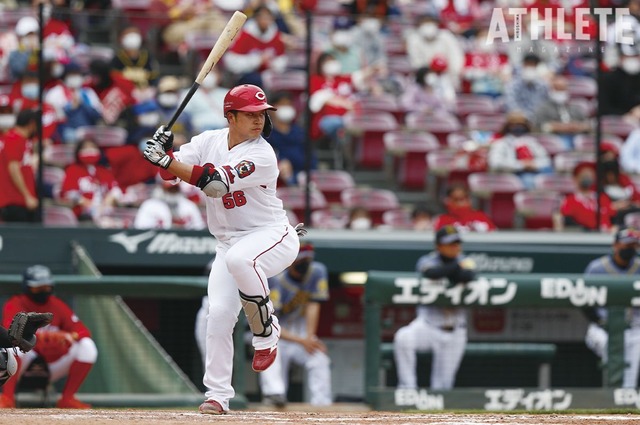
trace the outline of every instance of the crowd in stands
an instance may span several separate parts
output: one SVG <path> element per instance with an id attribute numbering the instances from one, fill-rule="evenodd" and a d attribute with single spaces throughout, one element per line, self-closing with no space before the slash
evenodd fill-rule
<path id="1" fill-rule="evenodd" d="M 219 65 L 209 74 L 173 128 L 176 149 L 202 131 L 223 128 L 222 100 L 229 87 L 242 83 L 261 85 L 278 110 L 272 114 L 274 130 L 269 140 L 280 159 L 279 194 L 295 220 L 300 220 L 299 186 L 305 183 L 306 145 L 305 105 L 306 73 L 311 72 L 309 99 L 313 204 L 313 226 L 321 228 L 436 230 L 449 223 L 470 231 L 522 228 L 605 230 L 630 222 L 640 210 L 640 98 L 640 51 L 636 45 L 616 44 L 613 35 L 603 44 L 604 58 L 600 105 L 596 104 L 594 41 L 538 36 L 526 17 L 522 22 L 522 40 L 514 41 L 512 17 L 505 12 L 510 41 L 492 40 L 488 32 L 494 8 L 520 6 L 533 9 L 564 7 L 560 2 L 481 0 L 441 1 L 368 0 L 338 1 L 212 0 L 208 1 L 154 0 L 129 4 L 126 0 L 84 1 L 84 9 L 66 0 L 44 0 L 42 152 L 44 170 L 45 225 L 49 209 L 64 207 L 70 212 L 60 224 L 114 227 L 167 227 L 166 216 L 144 224 L 135 216 L 145 200 L 165 203 L 176 227 L 201 228 L 191 206 L 203 213 L 201 195 L 182 185 L 167 187 L 156 178 L 157 169 L 142 158 L 139 147 L 173 114 L 213 42 L 234 10 L 244 10 L 250 18 Z M 36 173 L 38 154 L 30 125 L 18 112 L 37 108 L 39 95 L 39 27 L 36 4 L 0 1 L 0 136 L 2 141 L 21 139 L 20 152 L 0 151 L 1 174 L 10 176 L 17 162 L 24 175 Z M 402 205 L 393 190 L 362 185 L 339 168 L 350 170 L 371 169 L 394 176 L 393 189 L 424 192 L 424 203 Z M 314 7 L 312 64 L 305 64 L 305 7 Z M 610 7 L 629 7 L 631 28 L 640 28 L 640 0 L 610 1 Z M 33 190 L 24 197 L 22 219 L 33 221 L 38 199 Z M 598 106 L 602 114 L 603 143 L 595 154 L 594 117 Z M 7 196 L 0 196 L 4 221 L 13 221 L 16 213 L 6 214 Z M 600 223 L 596 224 L 597 186 L 601 185 Z M 596 182 L 595 155 L 601 158 L 602 181 Z M 107 39 L 92 40 L 96 28 L 106 28 Z M 317 155 L 322 148 L 332 152 L 328 161 Z M 177 194 L 193 204 L 178 207 Z M 585 27 L 593 37 L 594 22 Z"/>

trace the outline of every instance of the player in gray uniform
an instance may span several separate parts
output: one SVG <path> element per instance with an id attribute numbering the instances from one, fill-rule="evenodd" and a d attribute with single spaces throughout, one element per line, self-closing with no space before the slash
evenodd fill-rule
<path id="1" fill-rule="evenodd" d="M 436 390 L 447 390 L 453 387 L 456 374 L 463 356 L 467 340 L 467 331 L 466 310 L 462 308 L 440 307 L 423 305 L 417 307 L 417 316 L 412 322 L 398 330 L 394 337 L 394 353 L 398 379 L 398 388 L 409 389 L 417 389 L 416 352 L 421 351 L 431 351 L 433 355 L 432 359 L 430 388 Z M 462 254 L 461 237 L 455 227 L 448 225 L 437 231 L 435 240 L 436 250 L 418 259 L 416 268 L 420 275 L 443 285 L 454 285 L 471 281 L 475 278 L 473 261 Z"/>
<path id="2" fill-rule="evenodd" d="M 327 268 L 321 263 L 314 261 L 315 253 L 313 245 L 305 242 L 301 247 L 297 258 L 289 268 L 278 275 L 269 279 L 272 300 L 281 324 L 281 336 L 277 358 L 272 366 L 260 374 L 260 382 L 264 400 L 282 408 L 286 402 L 289 368 L 292 362 L 305 367 L 311 404 L 320 406 L 332 404 L 332 394 L 330 362 L 326 346 L 316 335 L 320 316 L 320 304 L 329 299 Z"/>
<path id="3" fill-rule="evenodd" d="M 640 231 L 630 228 L 623 227 L 616 232 L 611 254 L 605 255 L 590 262 L 585 271 L 585 275 L 609 275 L 613 276 L 634 275 L 640 275 L 640 259 L 637 255 L 637 250 L 640 245 Z M 630 308 L 627 315 L 630 321 L 630 328 L 625 330 L 624 337 L 624 358 L 627 365 L 623 375 L 623 388 L 636 388 L 640 363 L 640 308 Z M 590 322 L 585 338 L 586 345 L 606 363 L 607 357 L 608 334 L 604 327 L 607 321 L 607 308 L 588 308 L 583 310 Z"/>

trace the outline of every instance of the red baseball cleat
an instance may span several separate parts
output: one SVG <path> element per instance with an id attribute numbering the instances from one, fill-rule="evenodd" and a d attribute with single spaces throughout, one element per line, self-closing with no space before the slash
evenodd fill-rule
<path id="1" fill-rule="evenodd" d="M 16 408 L 16 406 L 15 399 L 9 397 L 5 395 L 0 395 L 0 408 Z"/>
<path id="2" fill-rule="evenodd" d="M 68 409 L 90 409 L 91 405 L 82 402 L 74 397 L 70 397 L 64 398 L 59 399 L 56 405 L 57 408 Z"/>
<path id="3" fill-rule="evenodd" d="M 252 365 L 253 370 L 257 372 L 261 372 L 267 369 L 272 365 L 276 358 L 277 352 L 277 346 L 275 346 L 270 348 L 261 350 L 255 350 Z"/>
<path id="4" fill-rule="evenodd" d="M 212 414 L 214 415 L 225 414 L 227 413 L 217 401 L 213 400 L 207 400 L 199 406 L 199 412 L 203 414 Z"/>

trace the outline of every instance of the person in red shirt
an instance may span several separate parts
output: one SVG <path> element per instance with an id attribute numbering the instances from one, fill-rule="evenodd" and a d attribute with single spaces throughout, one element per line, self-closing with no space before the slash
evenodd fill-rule
<path id="1" fill-rule="evenodd" d="M 581 162 L 573 169 L 573 177 L 576 188 L 575 192 L 566 195 L 560 207 L 559 214 L 554 214 L 554 226 L 555 230 L 563 230 L 565 226 L 577 226 L 586 230 L 596 230 L 596 211 L 597 207 L 595 186 L 596 178 L 595 164 L 588 162 Z M 609 230 L 612 225 L 612 220 L 616 213 L 608 196 L 602 192 L 600 199 L 601 216 L 600 217 L 600 230 Z"/>
<path id="2" fill-rule="evenodd" d="M 89 330 L 64 301 L 52 294 L 55 285 L 49 268 L 42 265 L 32 265 L 23 272 L 22 294 L 11 297 L 4 305 L 2 320 L 2 325 L 8 327 L 15 314 L 20 311 L 51 312 L 54 316 L 51 323 L 37 332 L 37 343 L 33 350 L 26 353 L 18 352 L 18 370 L 16 378 L 8 381 L 3 388 L 3 393 L 0 397 L 0 408 L 15 408 L 15 391 L 20 379 L 21 374 L 39 355 L 47 363 L 50 375 L 50 381 L 54 382 L 65 376 L 67 377 L 61 396 L 56 406 L 60 408 L 86 409 L 92 407 L 75 398 L 76 393 L 86 378 L 97 358 L 98 352 Z"/>
<path id="3" fill-rule="evenodd" d="M 97 144 L 93 140 L 86 139 L 77 144 L 75 153 L 76 162 L 68 166 L 65 171 L 65 176 L 62 183 L 60 197 L 65 201 L 72 203 L 74 212 L 80 221 L 92 221 L 98 218 L 104 210 L 114 205 L 122 193 L 111 170 L 104 166 L 99 164 L 102 154 Z"/>
<path id="4" fill-rule="evenodd" d="M 261 72 L 271 69 L 275 72 L 282 72 L 286 69 L 287 60 L 285 54 L 286 47 L 272 11 L 266 6 L 259 6 L 254 9 L 252 18 L 245 24 L 236 41 L 224 55 L 224 62 L 226 69 L 238 77 L 237 85 L 244 84 L 250 84 L 262 86 Z"/>
<path id="5" fill-rule="evenodd" d="M 23 110 L 16 116 L 16 125 L 0 137 L 0 179 L 3 183 L 0 192 L 0 217 L 7 222 L 36 222 L 36 210 L 39 203 L 36 193 L 36 188 L 33 165 L 33 153 L 30 139 L 34 137 L 37 127 L 37 113 L 32 110 Z"/>
<path id="6" fill-rule="evenodd" d="M 447 191 L 446 197 L 443 202 L 446 212 L 438 216 L 435 221 L 434 228 L 436 230 L 448 225 L 453 225 L 460 231 L 486 232 L 496 230 L 497 227 L 487 215 L 481 211 L 473 209 L 467 188 L 461 184 L 452 184 Z"/>
<path id="7" fill-rule="evenodd" d="M 39 82 L 37 72 L 33 69 L 28 69 L 20 80 L 16 81 L 12 86 L 9 96 L 10 103 L 14 111 L 29 109 L 36 109 L 39 107 L 38 98 Z M 43 137 L 45 140 L 45 144 L 50 144 L 57 130 L 58 125 L 61 121 L 54 107 L 45 101 L 43 104 L 42 122 L 43 128 Z"/>
<path id="8" fill-rule="evenodd" d="M 89 85 L 97 94 L 102 104 L 102 117 L 107 125 L 113 125 L 120 119 L 122 114 L 137 103 L 134 93 L 136 89 L 135 83 L 125 78 L 120 72 L 113 70 L 109 64 L 103 60 L 92 60 L 89 67 L 91 77 Z"/>

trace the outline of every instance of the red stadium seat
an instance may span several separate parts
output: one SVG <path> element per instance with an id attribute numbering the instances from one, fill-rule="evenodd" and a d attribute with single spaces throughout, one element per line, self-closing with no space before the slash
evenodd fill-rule
<path id="1" fill-rule="evenodd" d="M 289 92 L 297 98 L 306 90 L 307 84 L 307 75 L 306 71 L 298 70 L 287 70 L 283 72 L 266 71 L 262 73 L 262 76 L 265 90 L 271 93 L 282 91 Z"/>
<path id="2" fill-rule="evenodd" d="M 553 229 L 553 222 L 552 218 L 554 213 L 558 211 L 563 197 L 558 192 L 548 191 L 544 191 L 524 191 L 516 193 L 513 198 L 516 210 L 518 214 L 524 221 L 524 228 L 529 229 Z"/>
<path id="3" fill-rule="evenodd" d="M 59 206 L 44 206 L 43 211 L 43 222 L 45 226 L 70 227 L 78 227 L 78 222 L 77 218 L 71 209 L 67 207 Z"/>
<path id="4" fill-rule="evenodd" d="M 579 134 L 574 137 L 574 146 L 576 151 L 589 152 L 595 152 L 595 136 L 592 134 Z M 601 143 L 609 143 L 615 146 L 619 149 L 622 147 L 623 141 L 620 137 L 613 135 L 603 135 Z"/>
<path id="5" fill-rule="evenodd" d="M 305 213 L 306 201 L 305 188 L 301 187 L 279 187 L 277 190 L 277 197 L 282 200 L 284 208 L 292 210 L 296 215 L 298 217 L 304 217 Z M 319 209 L 323 209 L 327 207 L 327 203 L 323 194 L 316 189 L 312 189 L 310 196 L 310 207 L 312 211 Z"/>
<path id="6" fill-rule="evenodd" d="M 413 224 L 410 212 L 404 209 L 396 209 L 384 212 L 382 216 L 383 224 L 389 226 L 394 229 L 413 229 Z"/>
<path id="7" fill-rule="evenodd" d="M 433 134 L 426 132 L 393 131 L 385 133 L 383 139 L 387 153 L 395 156 L 394 167 L 396 178 L 396 182 L 403 188 L 420 190 L 424 188 L 428 172 L 426 157 L 427 153 L 439 149 L 440 145 L 438 140 Z"/>
<path id="8" fill-rule="evenodd" d="M 98 222 L 98 226 L 104 228 L 134 228 L 135 219 L 139 208 L 119 207 L 115 207 L 105 216 L 100 218 Z"/>
<path id="9" fill-rule="evenodd" d="M 495 133 L 501 130 L 506 121 L 506 115 L 502 113 L 471 113 L 466 118 L 466 126 L 468 130 L 472 130 Z"/>
<path id="10" fill-rule="evenodd" d="M 458 117 L 462 120 L 466 119 L 467 116 L 473 113 L 480 114 L 490 114 L 499 112 L 497 106 L 493 98 L 487 96 L 472 94 L 459 94 L 456 99 L 456 106 L 455 111 Z"/>
<path id="11" fill-rule="evenodd" d="M 87 139 L 91 139 L 100 147 L 106 147 L 121 146 L 125 144 L 128 134 L 127 130 L 123 128 L 114 126 L 87 126 L 78 128 L 77 133 L 78 140 Z"/>
<path id="12" fill-rule="evenodd" d="M 65 171 L 61 168 L 53 166 L 46 166 L 46 164 L 43 168 L 43 182 L 48 185 L 52 186 L 53 198 L 56 199 L 59 197 L 61 186 L 65 176 Z"/>
<path id="13" fill-rule="evenodd" d="M 327 203 L 341 203 L 340 194 L 345 189 L 355 187 L 355 183 L 351 174 L 342 170 L 313 170 L 311 173 L 311 180 L 313 183 L 315 188 L 324 194 Z M 306 176 L 304 172 L 301 172 L 298 176 L 298 182 L 300 186 L 304 186 L 306 183 Z"/>
<path id="14" fill-rule="evenodd" d="M 589 152 L 569 151 L 558 153 L 553 159 L 553 163 L 556 173 L 571 173 L 577 164 L 581 162 L 595 162 L 595 152 Z"/>
<path id="15" fill-rule="evenodd" d="M 515 193 L 522 191 L 524 187 L 521 181 L 516 175 L 512 174 L 472 173 L 468 178 L 468 183 L 471 193 L 482 202 L 487 213 L 491 217 L 498 228 L 512 228 L 514 223 L 515 204 L 513 198 Z"/>
<path id="16" fill-rule="evenodd" d="M 383 189 L 357 188 L 350 188 L 343 191 L 341 195 L 342 205 L 346 208 L 351 209 L 357 207 L 362 207 L 369 211 L 373 224 L 377 225 L 382 223 L 382 216 L 385 211 L 399 208 L 399 204 L 398 199 L 395 193 L 389 190 Z"/>
<path id="17" fill-rule="evenodd" d="M 597 86 L 596 81 L 592 77 L 582 76 L 569 76 L 567 80 L 567 88 L 570 98 L 579 97 L 590 99 L 593 99 L 597 91 Z"/>
<path id="18" fill-rule="evenodd" d="M 573 193 L 575 190 L 575 185 L 570 174 L 539 174 L 534 177 L 534 186 L 536 190 L 556 192 L 563 194 Z"/>
<path id="19" fill-rule="evenodd" d="M 349 220 L 349 211 L 342 209 L 325 209 L 313 211 L 311 215 L 312 227 L 319 229 L 345 229 Z"/>
<path id="20" fill-rule="evenodd" d="M 455 115 L 447 113 L 437 114 L 426 114 L 418 112 L 407 113 L 406 120 L 406 127 L 412 130 L 426 131 L 432 133 L 438 138 L 440 145 L 444 147 L 447 145 L 447 138 L 449 134 L 462 130 L 461 124 Z"/>
<path id="21" fill-rule="evenodd" d="M 353 142 L 355 164 L 366 168 L 381 169 L 384 163 L 385 148 L 384 147 L 383 136 L 386 132 L 398 129 L 398 123 L 395 117 L 389 112 L 371 111 L 361 111 L 357 114 L 352 113 L 345 115 L 344 119 L 345 123 L 345 128 L 351 137 Z"/>
<path id="22" fill-rule="evenodd" d="M 399 123 L 404 122 L 406 111 L 400 104 L 395 96 L 388 94 L 382 95 L 371 95 L 363 97 L 358 100 L 358 107 L 367 111 L 377 111 L 388 112 L 394 115 L 394 116 Z"/>
<path id="23" fill-rule="evenodd" d="M 602 134 L 611 134 L 626 139 L 630 132 L 639 127 L 625 120 L 622 116 L 612 115 L 607 115 L 602 117 L 601 123 L 602 129 Z"/>
<path id="24" fill-rule="evenodd" d="M 44 163 L 64 168 L 71 163 L 75 162 L 75 145 L 71 144 L 55 144 L 50 146 L 44 150 Z"/>
<path id="25" fill-rule="evenodd" d="M 527 136 L 535 138 L 537 142 L 545 148 L 550 157 L 554 157 L 557 153 L 568 151 L 567 147 L 561 137 L 555 134 L 548 134 L 544 133 L 536 134 L 532 133 Z"/>

